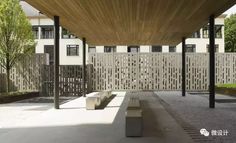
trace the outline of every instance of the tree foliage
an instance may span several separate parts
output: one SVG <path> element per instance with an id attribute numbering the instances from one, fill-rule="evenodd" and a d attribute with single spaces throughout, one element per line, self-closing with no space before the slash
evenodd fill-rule
<path id="1" fill-rule="evenodd" d="M 35 45 L 33 37 L 32 28 L 32 27 L 30 23 L 22 9 L 19 3 L 19 0 L 0 0 L 0 65 L 7 70 L 7 93 L 9 89 L 9 77 L 10 69 L 15 65 L 17 61 L 19 61 L 24 57 L 29 54 L 33 53 Z"/>
<path id="2" fill-rule="evenodd" d="M 225 51 L 228 52 L 236 52 L 236 14 L 234 14 L 229 17 L 225 19 Z"/>

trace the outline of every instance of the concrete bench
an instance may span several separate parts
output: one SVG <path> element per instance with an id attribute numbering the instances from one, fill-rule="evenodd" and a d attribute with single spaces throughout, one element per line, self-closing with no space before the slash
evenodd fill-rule
<path id="1" fill-rule="evenodd" d="M 137 137 L 142 136 L 142 127 L 143 129 L 142 120 L 142 111 L 139 98 L 135 97 L 133 97 L 129 99 L 128 106 L 126 110 L 126 116 L 125 114 L 126 120 L 126 136 L 129 137 Z"/>
<path id="2" fill-rule="evenodd" d="M 97 107 L 101 105 L 103 101 L 107 100 L 106 99 L 111 97 L 111 90 L 105 90 L 107 91 L 98 92 L 94 92 L 86 95 L 86 109 L 89 110 L 95 110 L 96 108 Z"/>
<path id="3" fill-rule="evenodd" d="M 129 110 L 134 109 L 141 108 L 140 103 L 140 101 L 138 97 L 131 97 L 129 100 L 127 109 Z"/>

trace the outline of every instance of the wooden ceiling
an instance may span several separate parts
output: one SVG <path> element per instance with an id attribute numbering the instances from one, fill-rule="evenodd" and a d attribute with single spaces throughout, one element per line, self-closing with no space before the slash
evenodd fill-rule
<path id="1" fill-rule="evenodd" d="M 236 0 L 24 0 L 46 15 L 51 18 L 55 15 L 60 17 L 60 25 L 66 28 L 80 38 L 85 37 L 89 45 L 165 45 L 175 45 L 181 42 L 182 37 L 187 37 L 208 22 L 208 17 L 214 13 L 216 17 L 236 3 Z"/>

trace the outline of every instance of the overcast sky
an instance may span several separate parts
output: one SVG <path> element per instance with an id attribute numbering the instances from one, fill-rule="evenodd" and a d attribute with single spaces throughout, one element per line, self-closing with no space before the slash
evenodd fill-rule
<path id="1" fill-rule="evenodd" d="M 227 15 L 234 14 L 236 13 L 236 5 L 234 5 L 234 6 L 230 8 L 230 9 L 225 12 Z"/>
<path id="2" fill-rule="evenodd" d="M 35 16 L 39 14 L 38 10 L 37 10 L 31 6 L 27 3 L 23 1 L 20 2 L 22 6 L 24 11 L 25 11 L 28 16 Z M 229 16 L 231 14 L 232 14 L 236 13 L 236 5 L 234 5 L 234 6 L 230 8 L 230 9 L 223 13 L 226 14 Z"/>

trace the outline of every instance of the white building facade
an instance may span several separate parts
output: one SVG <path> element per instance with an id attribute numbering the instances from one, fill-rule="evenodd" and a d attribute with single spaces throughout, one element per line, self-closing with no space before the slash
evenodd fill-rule
<path id="1" fill-rule="evenodd" d="M 54 30 L 54 21 L 42 15 L 37 16 L 30 16 L 29 18 L 32 25 L 33 33 L 34 31 L 35 40 L 37 43 L 35 51 L 37 53 L 49 53 L 50 63 L 53 64 L 53 60 Z M 82 41 L 65 29 L 61 27 L 60 30 L 60 65 L 82 65 Z M 123 45 L 111 46 L 107 45 L 103 46 L 88 46 L 87 44 L 86 51 L 87 54 L 92 52 L 101 53 L 118 52 L 116 53 L 138 52 L 142 53 L 157 52 L 167 53 L 171 52 L 182 53 L 182 45 L 181 43 L 175 46 L 161 45 Z M 209 40 L 208 35 L 208 26 L 206 25 L 191 36 L 191 38 L 186 39 L 186 52 L 203 53 L 209 52 L 208 51 Z M 225 49 L 224 44 L 224 19 L 227 15 L 222 15 L 215 19 L 215 44 L 216 52 L 223 53 Z"/>

